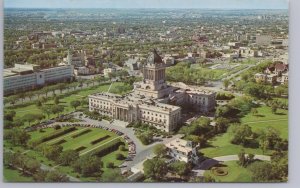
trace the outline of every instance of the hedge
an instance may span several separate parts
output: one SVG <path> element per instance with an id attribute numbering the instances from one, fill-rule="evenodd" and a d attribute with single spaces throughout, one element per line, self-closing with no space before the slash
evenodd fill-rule
<path id="1" fill-rule="evenodd" d="M 117 140 L 114 140 L 110 142 L 109 143 L 102 146 L 92 152 L 91 155 L 95 155 L 99 157 L 102 157 L 114 151 L 118 150 L 118 148 L 120 145 L 124 145 L 124 143 L 119 139 L 115 139 Z"/>
<path id="2" fill-rule="evenodd" d="M 76 127 L 71 127 L 66 129 L 60 130 L 47 136 L 43 138 L 38 141 L 40 143 L 46 142 L 50 140 L 54 139 L 66 134 L 71 132 L 77 130 Z"/>
<path id="3" fill-rule="evenodd" d="M 79 152 L 87 148 L 88 147 L 82 146 L 79 147 L 74 150 L 78 152 Z"/>
<path id="4" fill-rule="evenodd" d="M 89 132 L 92 132 L 90 131 L 92 130 L 89 129 L 85 130 L 77 134 L 72 136 L 72 138 L 76 138 Z"/>
<path id="5" fill-rule="evenodd" d="M 55 144 L 50 144 L 53 145 L 59 145 L 66 142 L 66 140 L 62 139 L 63 140 L 58 140 L 60 141 L 53 143 Z"/>
<path id="6" fill-rule="evenodd" d="M 90 142 L 93 146 L 94 145 L 110 137 L 111 136 L 108 135 L 104 136 L 95 140 Z"/>

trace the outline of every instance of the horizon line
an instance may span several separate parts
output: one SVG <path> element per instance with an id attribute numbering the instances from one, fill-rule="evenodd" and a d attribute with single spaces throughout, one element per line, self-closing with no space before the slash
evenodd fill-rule
<path id="1" fill-rule="evenodd" d="M 164 7 L 160 8 L 154 7 L 149 8 L 145 7 L 130 7 L 126 8 L 118 7 L 119 8 L 113 7 L 96 7 L 98 8 L 92 7 L 83 7 L 79 8 L 69 7 L 4 7 L 4 9 L 182 9 L 180 10 L 189 9 L 195 9 L 214 10 L 287 10 L 290 8 L 270 8 L 272 9 L 264 8 L 195 8 L 191 7 L 187 8 L 169 7 Z"/>

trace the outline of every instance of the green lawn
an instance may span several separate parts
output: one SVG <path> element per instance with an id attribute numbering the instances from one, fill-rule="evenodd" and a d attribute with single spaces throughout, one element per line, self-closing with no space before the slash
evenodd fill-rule
<path id="1" fill-rule="evenodd" d="M 3 181 L 6 182 L 33 182 L 33 178 L 31 177 L 25 176 L 17 170 L 5 167 L 3 167 Z"/>
<path id="2" fill-rule="evenodd" d="M 213 177 L 217 182 L 231 182 L 229 183 L 236 182 L 252 182 L 251 176 L 251 172 L 246 168 L 242 167 L 237 164 L 237 161 L 227 161 L 229 162 L 224 162 L 225 167 L 221 167 L 228 171 L 228 174 L 224 176 L 218 176 L 212 173 L 211 170 L 207 170 L 204 175 Z"/>
<path id="3" fill-rule="evenodd" d="M 260 129 L 265 129 L 270 126 L 278 130 L 281 136 L 286 139 L 288 138 L 288 124 L 287 117 L 288 119 L 287 110 L 278 110 L 276 114 L 272 114 L 270 107 L 264 106 L 257 108 L 258 114 L 254 116 L 250 113 L 241 119 L 241 122 L 247 124 L 251 127 L 254 132 Z M 231 137 L 229 133 L 224 133 L 213 138 L 208 141 L 210 147 L 204 148 L 199 150 L 206 156 L 209 157 L 216 157 L 226 155 L 231 155 L 238 154 L 243 148 L 246 153 L 262 154 L 262 150 L 258 148 L 244 148 L 243 146 L 231 144 L 230 141 Z M 271 154 L 271 151 L 266 151 L 264 154 L 267 155 Z"/>
<path id="4" fill-rule="evenodd" d="M 211 158 L 216 157 L 227 155 L 235 155 L 239 153 L 242 149 L 244 149 L 246 153 L 261 154 L 263 154 L 262 150 L 257 148 L 244 148 L 243 146 L 239 145 L 232 144 L 230 143 L 231 135 L 228 133 L 224 133 L 224 134 L 217 136 L 207 142 L 212 146 L 201 149 L 200 150 L 204 155 Z M 265 154 L 270 154 L 270 151 L 266 151 Z"/>
<path id="5" fill-rule="evenodd" d="M 272 127 L 278 130 L 282 138 L 287 139 L 288 139 L 288 112 L 287 110 L 283 110 L 281 109 L 277 110 L 276 114 L 271 113 L 271 108 L 266 106 L 262 106 L 262 107 L 257 108 L 258 113 L 257 115 L 253 115 L 250 113 L 241 119 L 241 122 L 247 124 L 251 127 L 253 131 L 256 131 L 260 129 L 265 129 L 268 127 Z"/>

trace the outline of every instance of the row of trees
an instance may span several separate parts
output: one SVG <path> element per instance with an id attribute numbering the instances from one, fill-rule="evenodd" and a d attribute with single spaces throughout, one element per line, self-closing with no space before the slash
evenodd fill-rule
<path id="1" fill-rule="evenodd" d="M 6 152 L 4 154 L 4 165 L 8 168 L 12 168 L 20 171 L 24 175 L 28 175 L 33 177 L 34 181 L 41 182 L 68 182 L 69 178 L 65 175 L 57 171 L 46 171 L 41 169 L 41 163 L 37 160 L 20 153 Z"/>

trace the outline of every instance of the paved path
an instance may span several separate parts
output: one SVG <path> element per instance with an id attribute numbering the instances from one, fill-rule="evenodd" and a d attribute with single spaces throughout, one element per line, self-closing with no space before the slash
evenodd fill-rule
<path id="1" fill-rule="evenodd" d="M 282 119 L 269 120 L 255 121 L 247 122 L 242 123 L 244 124 L 251 124 L 258 123 L 271 122 L 282 121 L 289 120 L 286 118 Z"/>
<path id="2" fill-rule="evenodd" d="M 226 155 L 228 156 L 223 156 L 212 158 L 215 160 L 224 162 L 229 161 L 235 161 L 239 160 L 238 155 Z M 270 157 L 271 156 L 261 155 L 255 155 L 254 159 L 269 161 L 271 160 Z"/>
<path id="3" fill-rule="evenodd" d="M 227 156 L 223 156 L 215 157 L 211 159 L 207 159 L 202 162 L 201 163 L 200 165 L 192 170 L 195 174 L 196 172 L 196 176 L 204 176 L 205 171 L 210 169 L 212 167 L 221 162 L 233 161 L 237 161 L 239 160 L 238 155 L 225 155 Z M 271 160 L 270 156 L 262 155 L 255 155 L 254 159 L 262 160 L 265 161 L 269 161 Z"/>

